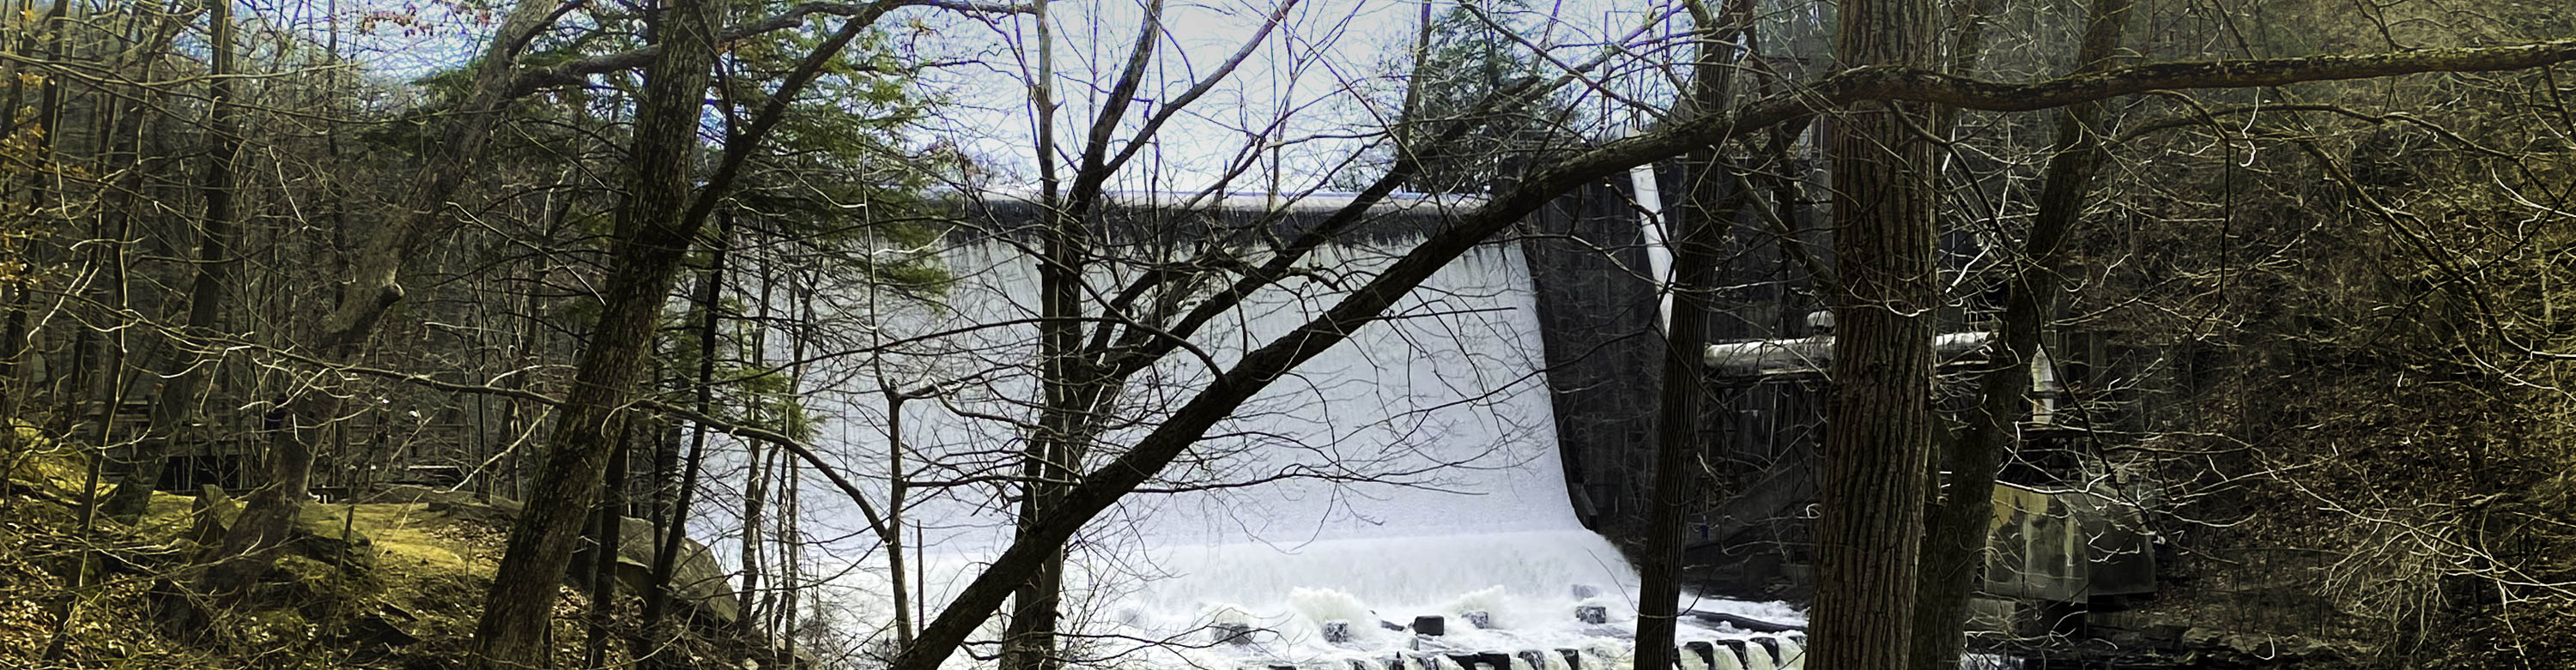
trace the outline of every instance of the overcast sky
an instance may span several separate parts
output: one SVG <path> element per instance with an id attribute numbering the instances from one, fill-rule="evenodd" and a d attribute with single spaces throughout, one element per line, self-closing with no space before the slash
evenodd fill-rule
<path id="1" fill-rule="evenodd" d="M 1308 190 L 1359 150 L 1401 96 L 1401 75 L 1421 6 L 1409 0 L 1300 0 L 1281 28 L 1258 44 L 1243 67 L 1174 119 L 1113 187 L 1126 190 L 1194 190 L 1207 187 L 1256 144 L 1263 147 L 1247 177 L 1229 185 L 1231 191 L 1266 191 L 1275 175 L 1282 190 Z M 976 157 L 998 186 L 1035 185 L 1034 126 L 1024 81 L 1034 73 L 1034 17 L 970 17 L 942 10 L 909 7 L 880 22 L 893 48 L 910 57 L 944 63 L 921 81 L 922 90 L 949 103 L 912 141 L 952 143 Z M 462 65 L 482 46 L 492 14 L 431 1 L 343 0 L 337 6 L 345 53 L 382 81 L 397 82 Z M 1671 24 L 1640 30 L 1647 17 L 1672 15 L 1669 3 L 1535 2 L 1518 17 L 1529 43 L 1549 46 L 1553 57 L 1570 64 L 1601 55 L 1605 34 L 1620 37 L 1626 53 L 1596 77 L 1634 97 L 1657 98 L 1652 92 L 1670 89 L 1637 64 L 1668 61 Z M 1202 0 L 1168 5 L 1160 52 L 1119 136 L 1122 138 L 1253 39 L 1278 0 Z M 1075 150 L 1096 108 L 1098 88 L 1106 88 L 1136 37 L 1143 0 L 1056 1 L 1050 9 L 1057 26 L 1058 135 L 1065 151 Z M 306 0 L 259 1 L 250 6 L 317 36 L 326 30 L 329 4 Z M 1579 90 L 1567 93 L 1596 121 L 1630 118 L 1602 97 Z M 1433 11 L 1456 6 L 1444 0 Z"/>

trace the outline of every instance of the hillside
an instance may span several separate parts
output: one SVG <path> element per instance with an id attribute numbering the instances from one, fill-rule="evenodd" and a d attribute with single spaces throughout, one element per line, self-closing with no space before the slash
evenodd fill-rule
<path id="1" fill-rule="evenodd" d="M 183 609 L 203 603 L 183 586 L 205 565 L 197 559 L 242 505 L 210 487 L 200 496 L 155 493 L 149 515 L 131 527 L 99 516 L 84 527 L 82 515 L 89 461 L 70 448 L 31 439 L 35 446 L 8 461 L 5 497 L 0 497 L 0 593 L 11 594 L 0 606 L 0 668 L 447 668 L 463 655 L 500 556 L 515 503 L 412 487 L 392 487 L 365 503 L 308 505 L 300 528 L 246 607 L 216 612 L 210 623 L 178 629 L 168 624 Z M 686 651 L 695 666 L 740 667 L 741 649 L 711 632 L 730 629 L 735 603 L 705 549 L 692 542 L 681 580 L 698 622 Z M 553 615 L 552 646 L 557 663 L 576 668 L 583 654 L 590 600 L 567 583 Z M 634 594 L 649 562 L 649 524 L 631 518 L 621 557 L 621 593 Z M 641 601 L 629 594 L 609 629 L 632 633 Z M 609 645 L 612 660 L 629 660 L 623 645 Z"/>

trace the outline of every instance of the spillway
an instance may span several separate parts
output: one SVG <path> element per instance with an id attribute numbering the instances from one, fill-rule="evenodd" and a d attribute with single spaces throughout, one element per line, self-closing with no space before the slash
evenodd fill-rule
<path id="1" fill-rule="evenodd" d="M 1609 543 L 1580 525 L 1569 501 L 1545 375 L 1529 268 L 1512 243 L 1478 247 L 1431 277 L 1380 320 L 1273 384 L 1155 480 L 1086 527 L 1069 551 L 1065 613 L 1070 657 L 1150 667 L 1442 668 L 1508 670 L 1624 666 L 1635 613 L 1636 573 Z M 885 480 L 899 436 L 904 479 L 921 483 L 900 505 L 909 544 L 905 579 L 936 610 L 1009 540 L 1013 490 L 1004 484 L 1032 422 L 1038 283 L 1031 242 L 993 234 L 951 237 L 936 256 L 956 282 L 930 300 L 862 291 L 825 296 L 821 309 L 873 317 L 867 338 L 846 344 L 870 353 L 824 359 L 808 369 L 808 409 L 823 419 L 817 442 L 852 471 Z M 1398 227 L 1315 251 L 1306 273 L 1243 304 L 1191 339 L 1195 346 L 1141 375 L 1111 412 L 1128 420 L 1105 432 L 1087 463 L 1104 462 L 1245 352 L 1313 318 L 1421 240 L 1419 228 Z M 864 535 L 826 559 L 830 606 L 842 626 L 880 631 L 891 618 L 888 565 Z M 1750 633 L 1714 624 L 1685 627 L 1700 668 L 1797 668 L 1794 636 Z M 812 517 L 853 534 L 865 528 L 855 511 L 820 492 L 806 496 Z M 1777 605 L 1691 600 L 1686 606 L 1796 622 L 1800 613 Z M 900 436 L 891 434 L 886 390 L 936 390 L 936 397 L 903 402 Z M 1380 214 L 1436 224 L 1442 201 L 1421 198 Z M 1142 270 L 1112 267 L 1093 273 L 1094 283 L 1114 290 Z M 1442 616 L 1448 630 L 1429 638 L 1407 628 L 1422 616 Z"/>

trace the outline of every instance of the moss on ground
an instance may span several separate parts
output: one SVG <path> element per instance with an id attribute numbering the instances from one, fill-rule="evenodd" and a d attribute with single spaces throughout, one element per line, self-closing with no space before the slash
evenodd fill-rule
<path id="1" fill-rule="evenodd" d="M 220 501 L 201 514 L 198 496 L 156 493 L 144 517 L 131 527 L 96 515 L 85 528 L 81 519 L 90 464 L 78 450 L 26 438 L 0 464 L 7 488 L 0 497 L 0 668 L 166 668 L 176 670 L 252 668 L 441 668 L 461 659 L 503 550 L 503 531 L 492 524 L 508 516 L 476 503 L 379 502 L 305 505 L 298 538 L 278 556 L 258 591 L 242 605 L 216 609 L 211 622 L 185 631 L 165 628 L 162 613 L 193 601 L 185 586 L 201 566 L 201 554 L 240 510 L 240 501 Z M 557 661 L 579 664 L 588 600 L 566 587 L 554 611 Z M 637 608 L 621 602 L 625 618 Z"/>

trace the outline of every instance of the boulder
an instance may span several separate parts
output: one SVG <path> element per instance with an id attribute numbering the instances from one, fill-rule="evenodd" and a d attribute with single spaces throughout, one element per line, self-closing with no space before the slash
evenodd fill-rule
<path id="1" fill-rule="evenodd" d="M 678 604 L 695 608 L 699 615 L 720 624 L 730 624 L 739 620 L 739 596 L 730 583 L 731 573 L 722 568 L 708 548 L 693 539 L 683 538 L 672 580 Z M 626 593 L 640 593 L 650 582 L 651 567 L 657 552 L 651 522 L 629 517 L 622 519 L 616 577 Z"/>
<path id="2" fill-rule="evenodd" d="M 700 617 L 718 624 L 729 624 L 739 621 L 739 598 L 730 585 L 731 573 L 722 567 L 708 548 L 693 539 L 684 539 L 673 580 L 680 605 L 693 609 Z M 430 513 L 507 533 L 523 509 L 522 503 L 502 497 L 484 498 L 468 492 L 446 490 L 410 484 L 393 484 L 361 498 L 364 502 L 421 504 Z M 629 517 L 622 519 L 616 576 L 623 593 L 640 593 L 650 582 L 651 565 L 656 554 L 652 522 Z M 567 583 L 586 583 L 589 565 L 568 565 Z"/>
<path id="3" fill-rule="evenodd" d="M 347 525 L 345 507 L 309 501 L 299 506 L 297 521 L 284 545 L 287 555 L 304 557 L 332 565 L 355 569 L 370 568 L 372 552 L 366 551 L 373 544 L 365 532 Z M 206 548 L 218 547 L 245 510 L 245 501 L 231 499 L 218 487 L 207 485 L 195 497 L 184 521 L 187 529 L 180 538 Z"/>

